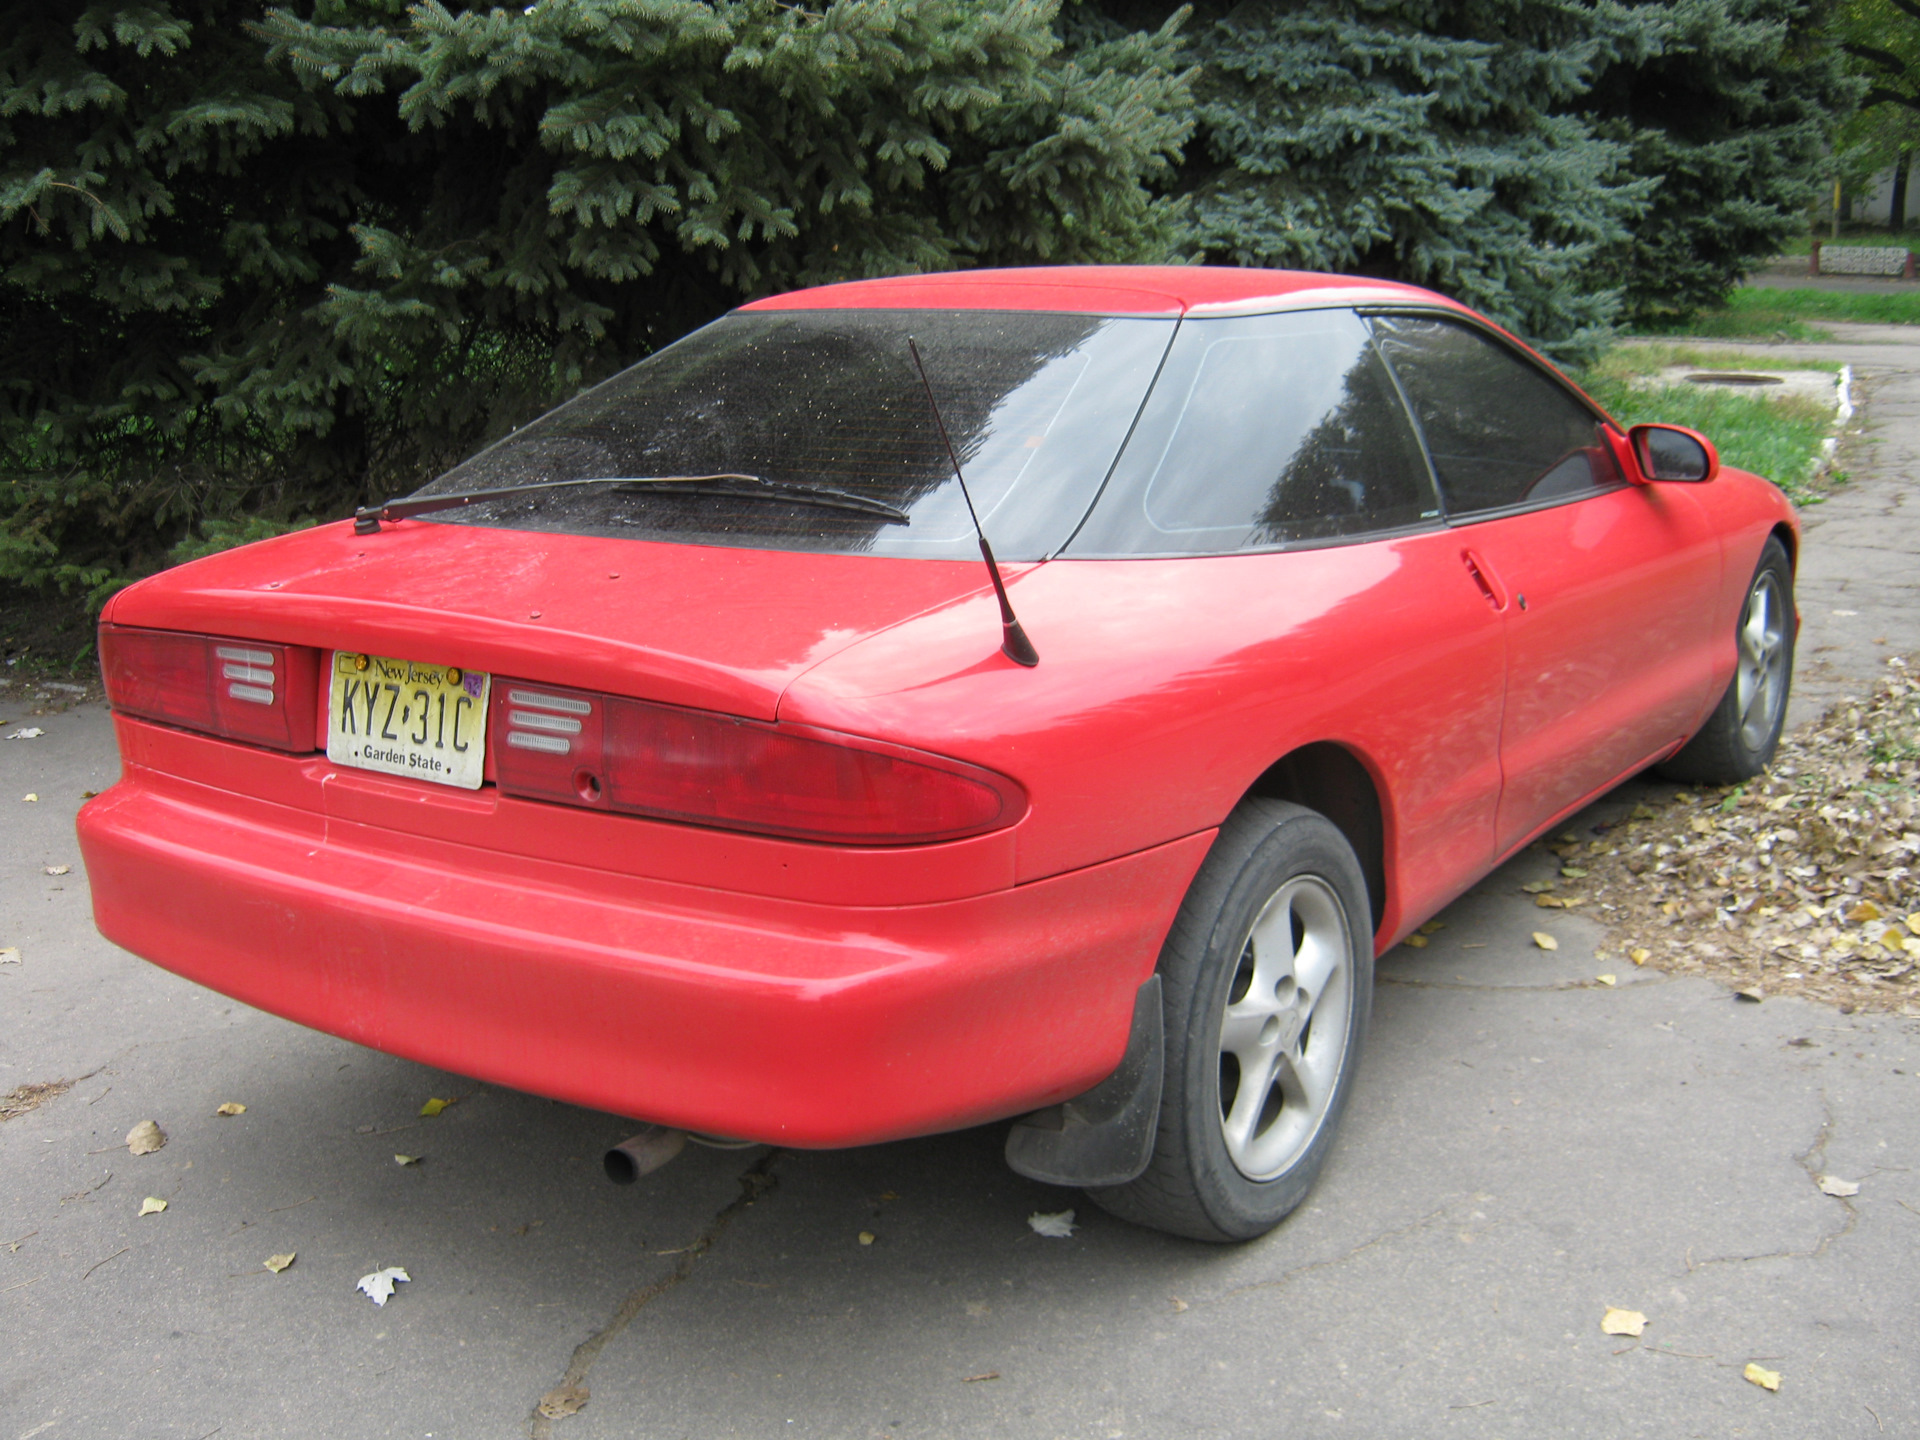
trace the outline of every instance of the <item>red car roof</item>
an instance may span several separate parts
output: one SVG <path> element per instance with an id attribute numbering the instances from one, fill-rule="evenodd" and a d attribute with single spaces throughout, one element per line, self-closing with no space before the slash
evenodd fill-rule
<path id="1" fill-rule="evenodd" d="M 1444 297 L 1418 287 L 1379 279 L 1308 272 L 1208 266 L 1052 266 L 907 275 L 816 287 L 771 296 L 740 307 L 750 311 L 845 308 L 1046 310 L 1079 313 L 1175 316 L 1215 307 L 1243 308 L 1265 300 L 1296 304 L 1323 298 L 1355 302 L 1365 299 L 1401 299 L 1455 306 Z"/>

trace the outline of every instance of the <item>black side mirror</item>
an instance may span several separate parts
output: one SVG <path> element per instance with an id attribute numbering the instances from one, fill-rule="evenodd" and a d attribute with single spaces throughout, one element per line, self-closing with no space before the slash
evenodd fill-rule
<path id="1" fill-rule="evenodd" d="M 1654 424 L 1634 426 L 1628 434 L 1645 481 L 1705 482 L 1714 478 L 1719 468 L 1718 452 L 1705 437 L 1682 427 Z"/>

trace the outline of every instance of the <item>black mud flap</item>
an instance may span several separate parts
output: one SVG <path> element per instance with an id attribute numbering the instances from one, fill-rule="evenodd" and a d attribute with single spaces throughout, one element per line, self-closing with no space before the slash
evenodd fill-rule
<path id="1" fill-rule="evenodd" d="M 1016 1173 L 1041 1181 L 1068 1187 L 1115 1186 L 1137 1178 L 1147 1166 L 1154 1147 L 1164 1071 L 1164 1027 L 1160 978 L 1156 973 L 1139 988 L 1127 1050 L 1117 1070 L 1096 1087 L 1068 1101 L 1021 1117 L 1010 1128 L 1005 1151 L 1007 1163 Z"/>

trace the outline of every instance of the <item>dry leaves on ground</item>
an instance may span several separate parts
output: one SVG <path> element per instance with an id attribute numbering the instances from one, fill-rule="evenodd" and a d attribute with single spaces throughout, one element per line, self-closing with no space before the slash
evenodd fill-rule
<path id="1" fill-rule="evenodd" d="M 138 1156 L 156 1152 L 168 1144 L 168 1137 L 155 1121 L 149 1119 L 139 1123 L 128 1132 L 125 1143 L 131 1153 Z"/>
<path id="2" fill-rule="evenodd" d="M 0 1121 L 5 1121 L 28 1113 L 41 1104 L 58 1097 L 71 1088 L 72 1081 L 49 1082 L 23 1084 L 0 1096 Z"/>
<path id="3" fill-rule="evenodd" d="M 142 1217 L 163 1212 L 168 1208 L 168 1201 L 157 1197 L 149 1196 L 143 1199 L 137 1217 Z"/>
<path id="4" fill-rule="evenodd" d="M 1861 1187 L 1858 1183 L 1848 1181 L 1832 1175 L 1820 1175 L 1816 1182 L 1818 1188 L 1826 1195 L 1837 1198 L 1847 1198 L 1858 1194 Z"/>
<path id="5" fill-rule="evenodd" d="M 1611 931 L 1607 948 L 1668 971 L 1702 973 L 1767 994 L 1794 993 L 1840 1005 L 1920 1014 L 1920 763 L 1920 681 L 1905 661 L 1894 657 L 1870 698 L 1845 700 L 1782 742 L 1770 769 L 1743 786 L 1675 790 L 1669 799 L 1640 805 L 1594 840 L 1561 839 L 1550 846 L 1564 861 L 1578 855 L 1589 873 L 1579 885 L 1593 912 Z"/>
<path id="6" fill-rule="evenodd" d="M 433 1097 L 428 1099 L 418 1112 L 421 1117 L 428 1118 L 437 1117 L 446 1109 L 457 1102 L 458 1097 L 446 1098 Z"/>
<path id="7" fill-rule="evenodd" d="M 21 951 L 16 947 L 0 947 L 0 964 L 21 964 Z"/>
<path id="8" fill-rule="evenodd" d="M 271 1272 L 278 1274 L 284 1271 L 292 1265 L 296 1258 L 296 1252 L 287 1252 L 269 1256 L 263 1263 L 264 1267 Z"/>
<path id="9" fill-rule="evenodd" d="M 1077 1227 L 1074 1222 L 1075 1212 L 1070 1209 L 1062 1212 L 1048 1213 L 1035 1212 L 1029 1216 L 1028 1223 L 1035 1234 L 1050 1238 L 1070 1238 Z"/>
<path id="10" fill-rule="evenodd" d="M 1749 1362 L 1742 1373 L 1746 1380 L 1767 1390 L 1776 1392 L 1780 1389 L 1781 1377 L 1779 1372 L 1769 1370 L 1756 1363 Z"/>
<path id="11" fill-rule="evenodd" d="M 396 1282 L 410 1282 L 410 1275 L 403 1267 L 388 1266 L 360 1278 L 355 1287 L 367 1295 L 376 1306 L 383 1307 L 395 1292 Z"/>
<path id="12" fill-rule="evenodd" d="M 245 1113 L 247 1108 L 243 1103 L 228 1101 L 218 1106 L 215 1112 L 217 1116 L 226 1117 L 237 1116 Z"/>

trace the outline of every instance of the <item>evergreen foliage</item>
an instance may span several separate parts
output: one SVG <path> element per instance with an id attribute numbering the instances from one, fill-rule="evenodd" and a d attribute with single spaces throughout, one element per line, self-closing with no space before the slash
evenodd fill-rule
<path id="1" fill-rule="evenodd" d="M 767 0 L 542 0 L 524 9 L 373 0 L 317 0 L 304 15 L 233 0 L 15 0 L 0 4 L 0 328 L 0 580 L 107 586 L 175 543 L 182 551 L 410 487 L 459 454 L 747 297 L 800 284 L 919 269 L 1165 257 L 1174 241 L 1173 206 L 1154 195 L 1188 135 L 1191 76 L 1181 68 L 1174 21 L 1145 34 L 1105 29 L 1064 38 L 1049 0 L 836 0 L 817 9 Z"/>

